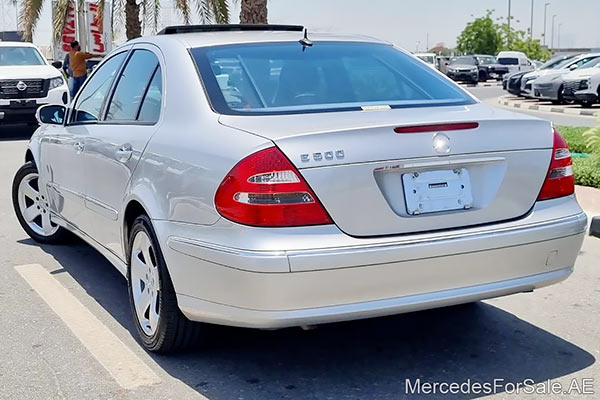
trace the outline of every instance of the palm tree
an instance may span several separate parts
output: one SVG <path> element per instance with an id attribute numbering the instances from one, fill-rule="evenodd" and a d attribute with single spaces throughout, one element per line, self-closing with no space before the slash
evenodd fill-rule
<path id="1" fill-rule="evenodd" d="M 243 24 L 267 24 L 267 0 L 242 0 L 241 3 L 240 22 Z"/>
<path id="2" fill-rule="evenodd" d="M 129 40 L 141 36 L 143 26 L 152 26 L 156 31 L 160 20 L 160 0 L 143 0 L 140 4 L 135 0 L 112 0 L 112 22 L 122 20 L 122 13 L 125 17 L 126 35 Z M 192 8 L 194 8 L 203 23 L 229 23 L 229 8 L 227 0 L 196 0 L 192 3 L 188 0 L 173 0 L 175 7 L 180 13 L 185 24 L 191 23 Z M 32 41 L 33 32 L 41 14 L 44 0 L 22 0 L 21 12 L 19 21 L 25 40 Z M 53 34 L 55 38 L 59 38 L 63 30 L 70 0 L 57 0 L 54 7 Z M 84 10 L 84 0 L 76 0 L 78 4 L 78 10 Z M 99 10 L 104 11 L 105 0 L 98 0 Z M 17 0 L 12 0 L 15 4 Z"/>

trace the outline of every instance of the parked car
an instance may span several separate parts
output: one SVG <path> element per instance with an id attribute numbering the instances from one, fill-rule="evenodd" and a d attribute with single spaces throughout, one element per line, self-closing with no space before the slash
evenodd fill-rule
<path id="1" fill-rule="evenodd" d="M 479 82 L 479 63 L 476 57 L 472 56 L 459 56 L 451 59 L 447 69 L 447 76 L 456 81 L 464 81 L 476 84 Z"/>
<path id="2" fill-rule="evenodd" d="M 13 184 L 13 203 L 18 220 L 29 236 L 41 243 L 58 243 L 71 231 L 97 249 L 126 277 L 134 324 L 145 348 L 166 353 L 199 340 L 208 323 L 271 329 L 374 317 L 450 305 L 533 290 L 566 279 L 572 272 L 588 223 L 575 198 L 570 154 L 566 142 L 549 122 L 487 105 L 407 53 L 385 42 L 363 36 L 310 34 L 306 39 L 301 26 L 171 26 L 157 35 L 135 39 L 114 50 L 96 68 L 70 105 L 47 105 L 37 111 L 42 126 L 34 133 Z M 278 31 L 276 42 L 268 31 Z"/>
<path id="3" fill-rule="evenodd" d="M 503 77 L 503 89 L 514 95 L 521 96 L 521 84 L 523 76 L 529 72 L 523 71 L 519 72 L 508 74 Z"/>
<path id="4" fill-rule="evenodd" d="M 600 57 L 600 53 L 590 53 L 575 57 L 564 64 L 560 68 L 547 71 L 544 75 L 534 80 L 532 84 L 535 98 L 542 100 L 549 100 L 556 104 L 560 104 L 565 103 L 563 79 L 566 74 L 579 68 L 585 68 L 588 63 Z"/>
<path id="5" fill-rule="evenodd" d="M 9 123 L 36 123 L 35 112 L 40 105 L 51 104 L 69 104 L 69 95 L 67 85 L 60 71 L 49 64 L 37 47 L 30 43 L 22 42 L 10 42 L 0 41 L 0 124 Z"/>
<path id="6" fill-rule="evenodd" d="M 534 69 L 534 66 L 532 62 L 523 52 L 513 51 L 501 51 L 497 56 L 498 65 L 499 64 L 503 66 L 507 69 L 507 73 L 511 73 L 525 71 L 530 71 Z"/>
<path id="7" fill-rule="evenodd" d="M 598 101 L 600 94 L 600 57 L 565 75 L 563 79 L 563 96 L 565 100 L 575 102 L 586 108 L 590 107 Z"/>
<path id="8" fill-rule="evenodd" d="M 495 68 L 498 64 L 495 56 L 479 54 L 473 55 L 477 58 L 479 65 L 479 81 L 484 82 L 491 78 L 493 79 L 497 79 L 499 75 L 495 72 Z"/>
<path id="9" fill-rule="evenodd" d="M 520 95 L 533 98 L 534 97 L 533 88 L 532 84 L 534 80 L 553 70 L 557 70 L 568 64 L 570 60 L 577 56 L 574 55 L 566 55 L 564 56 L 556 57 L 548 61 L 538 69 L 526 73 L 522 75 L 522 79 L 520 81 Z"/>
<path id="10" fill-rule="evenodd" d="M 437 61 L 437 55 L 434 53 L 414 53 L 413 55 L 420 59 L 426 63 L 431 67 L 435 69 L 437 69 L 438 62 Z"/>

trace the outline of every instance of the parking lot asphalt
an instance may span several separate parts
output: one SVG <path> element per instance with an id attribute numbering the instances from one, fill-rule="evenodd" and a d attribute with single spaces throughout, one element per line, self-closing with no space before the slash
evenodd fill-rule
<path id="1" fill-rule="evenodd" d="M 466 305 L 369 320 L 326 325 L 307 331 L 296 328 L 276 331 L 262 331 L 232 328 L 216 328 L 208 344 L 172 357 L 147 354 L 138 343 L 129 309 L 124 278 L 92 248 L 77 239 L 64 246 L 40 246 L 29 239 L 19 226 L 12 210 L 10 190 L 13 175 L 22 162 L 27 140 L 18 136 L 28 131 L 11 131 L 12 139 L 0 141 L 0 230 L 0 355 L 0 399 L 195 399 L 398 399 L 416 397 L 406 393 L 406 380 L 426 382 L 492 382 L 497 379 L 515 383 L 531 379 L 537 382 L 551 380 L 568 387 L 573 380 L 594 379 L 593 388 L 596 394 L 581 397 L 593 399 L 600 395 L 600 267 L 600 239 L 587 237 L 572 276 L 560 284 L 537 291 Z M 85 336 L 109 337 L 108 342 L 128 353 L 114 356 L 120 364 L 111 364 L 110 354 L 99 353 L 99 346 Z M 421 396 L 428 399 L 467 399 L 484 397 L 476 393 L 452 395 L 438 393 Z M 540 398 L 540 395 L 509 394 L 501 389 L 493 398 Z M 88 324 L 77 327 L 78 316 Z M 542 398 L 564 398 L 561 393 Z M 129 371 L 129 380 L 122 377 Z"/>

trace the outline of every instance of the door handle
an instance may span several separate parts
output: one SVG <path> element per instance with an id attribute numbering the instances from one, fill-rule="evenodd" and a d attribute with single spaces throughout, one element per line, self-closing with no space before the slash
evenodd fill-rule
<path id="1" fill-rule="evenodd" d="M 132 157 L 133 151 L 131 145 L 127 144 L 119 147 L 119 148 L 116 152 L 115 156 L 118 162 L 127 162 Z"/>
<path id="2" fill-rule="evenodd" d="M 78 154 L 79 153 L 83 152 L 84 148 L 85 147 L 83 142 L 75 142 L 73 145 Z"/>

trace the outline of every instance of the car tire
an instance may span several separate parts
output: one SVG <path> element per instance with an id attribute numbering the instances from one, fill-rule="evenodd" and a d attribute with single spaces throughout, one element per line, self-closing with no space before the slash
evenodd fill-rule
<path id="1" fill-rule="evenodd" d="M 39 176 L 37 168 L 34 162 L 29 161 L 20 168 L 15 175 L 12 186 L 12 200 L 15 213 L 20 224 L 27 234 L 35 241 L 44 244 L 59 244 L 65 242 L 69 235 L 68 231 L 52 222 L 50 218 L 49 200 L 44 193 L 40 193 L 39 186 Z"/>
<path id="2" fill-rule="evenodd" d="M 552 100 L 552 104 L 556 105 L 560 105 L 565 104 L 564 97 L 563 92 L 564 94 L 564 87 L 561 85 L 558 90 L 557 97 L 557 99 L 556 100 Z"/>
<path id="3" fill-rule="evenodd" d="M 594 104 L 594 102 L 587 100 L 585 101 L 580 101 L 579 103 L 582 108 L 592 108 L 592 107 Z"/>
<path id="4" fill-rule="evenodd" d="M 187 319 L 179 309 L 175 292 L 164 258 L 150 220 L 146 215 L 141 215 L 135 219 L 130 232 L 128 250 L 128 268 L 127 272 L 129 300 L 136 328 L 143 346 L 149 351 L 163 354 L 183 350 L 198 342 L 202 334 L 208 328 L 204 324 L 193 322 Z"/>

